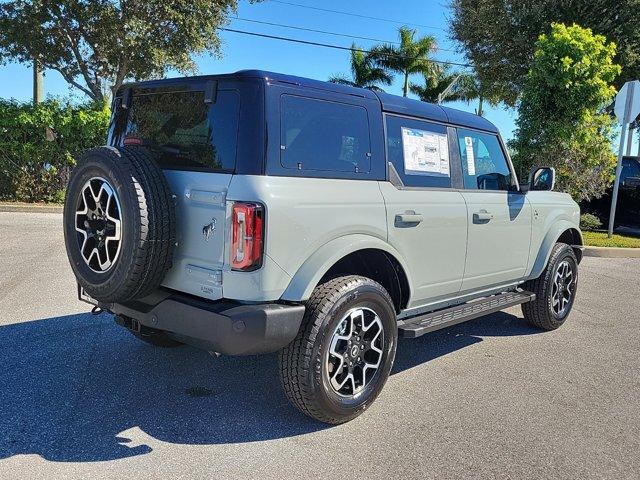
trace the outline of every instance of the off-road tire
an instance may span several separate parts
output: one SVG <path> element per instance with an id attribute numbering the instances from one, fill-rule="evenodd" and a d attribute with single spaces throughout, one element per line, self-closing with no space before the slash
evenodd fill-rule
<path id="1" fill-rule="evenodd" d="M 556 243 L 552 249 L 546 268 L 538 278 L 525 282 L 522 287 L 526 290 L 536 294 L 536 300 L 522 304 L 522 310 L 525 320 L 532 325 L 541 329 L 549 331 L 554 330 L 562 326 L 568 317 L 574 302 L 578 283 L 578 262 L 575 254 L 571 246 L 563 243 Z M 552 290 L 554 278 L 559 265 L 565 260 L 569 261 L 573 267 L 575 286 L 567 311 L 563 315 L 559 316 L 555 313 L 552 307 Z"/>
<path id="2" fill-rule="evenodd" d="M 67 254 L 72 268 L 79 283 L 90 296 L 103 303 L 121 303 L 146 296 L 159 286 L 172 264 L 176 233 L 175 207 L 172 194 L 162 171 L 155 161 L 154 156 L 149 150 L 141 147 L 98 147 L 88 151 L 80 157 L 72 173 L 67 190 L 64 209 L 64 231 Z M 80 251 L 78 244 L 78 234 L 75 229 L 76 213 L 82 191 L 88 180 L 97 177 L 105 179 L 116 193 L 122 213 L 122 227 L 120 252 L 109 271 L 96 272 L 88 266 Z"/>
<path id="3" fill-rule="evenodd" d="M 368 278 L 357 276 L 343 276 L 328 281 L 316 287 L 306 305 L 306 311 L 298 334 L 292 342 L 279 352 L 279 373 L 284 392 L 293 405 L 310 417 L 329 424 L 339 424 L 350 420 L 361 414 L 376 398 L 385 384 L 391 370 L 395 356 L 397 344 L 397 331 L 396 316 L 392 301 L 387 291 L 378 283 Z M 371 381 L 357 397 L 342 397 L 335 392 L 327 381 L 323 366 L 333 331 L 346 313 L 355 307 L 373 308 L 383 324 L 383 355 L 379 367 Z"/>

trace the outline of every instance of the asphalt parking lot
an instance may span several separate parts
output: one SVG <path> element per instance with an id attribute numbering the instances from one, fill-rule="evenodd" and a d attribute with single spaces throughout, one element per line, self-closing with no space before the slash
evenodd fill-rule
<path id="1" fill-rule="evenodd" d="M 91 316 L 87 305 L 77 302 L 74 279 L 65 257 L 59 214 L 0 213 L 0 478 L 322 478 L 632 478 L 640 478 L 640 260 L 586 258 L 581 265 L 578 299 L 568 323 L 557 332 L 543 333 L 527 326 L 517 308 L 411 340 L 401 341 L 393 373 L 379 399 L 363 416 L 345 425 L 329 427 L 307 418 L 288 405 L 277 381 L 275 356 L 214 358 L 193 348 L 159 349 L 145 345 L 117 326 L 108 315 Z"/>

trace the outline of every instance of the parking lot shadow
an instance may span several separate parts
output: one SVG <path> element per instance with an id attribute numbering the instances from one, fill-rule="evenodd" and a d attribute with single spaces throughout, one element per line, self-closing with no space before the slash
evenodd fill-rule
<path id="1" fill-rule="evenodd" d="M 535 328 L 526 323 L 523 319 L 505 312 L 499 312 L 430 333 L 424 335 L 415 339 L 406 339 L 402 338 L 399 340 L 398 351 L 392 372 L 394 374 L 482 341 L 482 337 L 505 336 L 517 336 L 541 333 L 541 330 Z"/>
<path id="2" fill-rule="evenodd" d="M 288 404 L 277 380 L 277 358 L 274 354 L 258 357 L 212 357 L 207 353 L 188 347 L 161 349 L 145 345 L 114 323 L 111 316 L 80 314 L 0 326 L 0 459 L 19 454 L 36 454 L 53 461 L 102 461 L 146 454 L 153 448 L 143 441 L 131 439 L 127 431 L 136 427 L 149 436 L 161 441 L 184 444 L 214 444 L 258 441 L 300 435 L 328 427 L 306 417 Z M 501 313 L 435 333 L 413 341 L 401 341 L 394 372 L 401 371 L 479 341 L 482 335 L 520 335 L 535 332 L 514 316 Z"/>

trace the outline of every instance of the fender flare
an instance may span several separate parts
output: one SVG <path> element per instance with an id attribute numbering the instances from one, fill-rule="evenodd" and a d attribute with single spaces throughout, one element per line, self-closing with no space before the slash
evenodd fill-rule
<path id="1" fill-rule="evenodd" d="M 347 255 L 363 249 L 376 249 L 381 250 L 393 256 L 400 264 L 403 269 L 409 283 L 410 289 L 412 285 L 408 266 L 397 250 L 381 239 L 369 235 L 359 234 L 353 234 L 336 238 L 325 244 L 311 255 L 296 272 L 282 296 L 281 300 L 298 302 L 308 300 L 312 292 L 324 275 L 334 264 Z"/>
<path id="2" fill-rule="evenodd" d="M 559 220 L 552 225 L 542 242 L 536 258 L 527 279 L 534 279 L 540 276 L 546 265 L 551 254 L 551 250 L 562 234 L 568 230 L 573 230 L 577 231 L 580 237 L 580 245 L 571 245 L 577 247 L 581 247 L 583 244 L 582 234 L 575 224 L 566 220 Z"/>

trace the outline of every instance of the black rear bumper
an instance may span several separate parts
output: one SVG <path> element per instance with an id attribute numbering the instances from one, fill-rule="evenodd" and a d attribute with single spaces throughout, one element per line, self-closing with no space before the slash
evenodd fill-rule
<path id="1" fill-rule="evenodd" d="M 80 300 L 96 305 L 117 315 L 135 319 L 140 326 L 168 332 L 171 337 L 196 347 L 229 355 L 245 355 L 274 352 L 290 343 L 297 335 L 305 309 L 303 305 L 294 305 L 274 303 L 256 304 L 239 304 L 234 302 L 222 301 L 213 302 L 178 293 L 161 291 L 143 299 L 124 304 L 105 304 L 95 301 L 79 290 Z"/>

